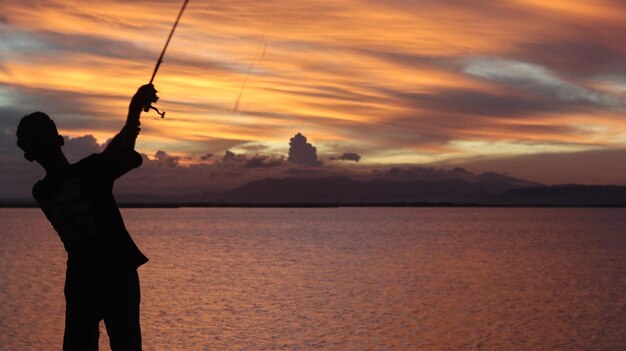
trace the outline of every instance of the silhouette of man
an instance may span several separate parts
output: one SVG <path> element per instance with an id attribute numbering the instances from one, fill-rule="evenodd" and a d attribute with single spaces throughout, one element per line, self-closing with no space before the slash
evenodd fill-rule
<path id="1" fill-rule="evenodd" d="M 58 134 L 55 124 L 46 113 L 36 112 L 22 117 L 17 129 L 17 144 L 22 149 L 27 160 L 38 162 L 46 171 L 45 177 L 33 186 L 34 197 L 60 237 L 68 254 L 65 289 L 66 313 L 63 351 L 78 350 L 83 351 L 98 350 L 99 322 L 104 319 L 112 351 L 141 350 L 141 335 L 139 319 L 140 292 L 137 268 L 148 261 L 135 244 L 127 231 L 112 192 L 114 181 L 129 171 L 142 165 L 142 158 L 134 149 L 139 130 L 139 118 L 143 108 L 156 100 L 156 89 L 151 84 L 140 87 L 131 100 L 126 124 L 101 153 L 93 154 L 74 164 L 68 162 L 60 147 L 64 144 L 63 137 Z"/>

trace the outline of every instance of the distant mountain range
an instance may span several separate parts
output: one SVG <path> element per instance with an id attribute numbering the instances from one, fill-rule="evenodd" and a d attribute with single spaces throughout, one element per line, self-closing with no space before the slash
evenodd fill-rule
<path id="1" fill-rule="evenodd" d="M 454 205 L 521 206 L 626 206 L 626 186 L 574 185 L 563 185 L 547 186 L 501 174 L 491 172 L 476 174 L 458 168 L 447 171 L 417 168 L 409 172 L 390 170 L 369 175 L 371 179 L 354 179 L 350 177 L 286 178 L 257 180 L 228 191 L 167 196 L 152 194 L 119 194 L 117 197 L 120 204 L 140 206 L 231 206 L 255 206 L 266 205 L 270 206 L 285 205 L 289 206 L 338 205 Z M 11 202 L 4 201 L 4 205 L 11 205 Z"/>
<path id="2" fill-rule="evenodd" d="M 527 188 L 510 190 L 503 193 L 491 202 L 502 205 L 536 205 L 559 206 L 626 206 L 626 186 L 594 185 L 556 185 L 554 186 L 548 186 Z"/>
<path id="3" fill-rule="evenodd" d="M 213 194 L 204 194 L 195 198 L 200 201 L 222 203 L 342 203 L 346 204 L 365 203 L 430 202 L 434 203 L 449 202 L 467 202 L 486 201 L 495 195 L 511 189 L 512 185 L 501 182 L 470 182 L 459 179 L 454 179 L 435 181 L 404 181 L 382 180 L 359 181 L 345 177 L 302 179 L 295 178 L 277 179 L 268 179 L 252 182 L 234 190 Z"/>
<path id="4" fill-rule="evenodd" d="M 253 181 L 238 188 L 222 192 L 191 194 L 173 197 L 167 197 L 151 195 L 123 195 L 118 197 L 121 202 L 132 203 L 177 203 L 189 205 L 314 205 L 425 205 L 429 204 L 515 206 L 615 206 L 626 205 L 626 186 L 601 186 L 565 185 L 547 186 L 492 172 L 477 175 L 457 169 L 461 177 L 438 180 L 398 180 L 385 178 L 366 180 L 359 180 L 348 177 L 295 178 L 267 179 Z"/>

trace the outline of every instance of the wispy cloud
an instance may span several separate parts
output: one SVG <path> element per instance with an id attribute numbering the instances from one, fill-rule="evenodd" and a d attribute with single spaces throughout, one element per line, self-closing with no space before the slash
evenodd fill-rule
<path id="1" fill-rule="evenodd" d="M 532 94 L 535 101 L 545 97 L 555 99 L 565 103 L 578 103 L 591 105 L 601 108 L 626 108 L 626 97 L 618 96 L 593 90 L 567 81 L 559 77 L 552 71 L 540 65 L 517 61 L 498 59 L 481 58 L 472 60 L 464 69 L 464 73 L 508 86 L 512 89 L 520 89 Z"/>

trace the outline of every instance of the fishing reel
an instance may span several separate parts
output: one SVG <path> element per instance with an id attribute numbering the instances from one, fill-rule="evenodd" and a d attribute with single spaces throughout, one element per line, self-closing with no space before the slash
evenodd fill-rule
<path id="1" fill-rule="evenodd" d="M 132 103 L 136 106 L 141 106 L 141 109 L 145 112 L 149 112 L 150 108 L 154 110 L 164 119 L 165 112 L 161 112 L 155 107 L 151 104 L 158 102 L 159 97 L 156 95 L 157 91 L 151 83 L 149 83 L 139 88 L 139 89 L 132 99 Z"/>
<path id="2" fill-rule="evenodd" d="M 145 112 L 149 112 L 150 108 L 151 109 L 155 110 L 157 114 L 159 114 L 163 119 L 165 115 L 165 112 L 161 112 L 155 107 L 151 104 L 157 102 L 159 98 L 156 94 L 157 92 L 155 89 L 154 92 L 150 97 L 149 95 L 148 99 L 144 105 L 143 110 Z"/>

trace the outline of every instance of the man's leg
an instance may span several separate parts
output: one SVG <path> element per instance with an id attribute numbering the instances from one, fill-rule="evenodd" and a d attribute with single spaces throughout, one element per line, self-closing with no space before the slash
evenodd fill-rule
<path id="1" fill-rule="evenodd" d="M 95 298 L 92 294 L 82 294 L 71 291 L 66 284 L 66 307 L 65 330 L 63 344 L 63 351 L 98 351 L 99 329 L 99 321 L 101 320 L 96 303 Z"/>
<path id="2" fill-rule="evenodd" d="M 135 269 L 131 271 L 123 273 L 120 277 L 111 283 L 102 296 L 103 300 L 103 317 L 109 338 L 112 351 L 140 351 L 142 346 L 141 340 L 140 319 L 140 292 L 138 275 Z"/>

